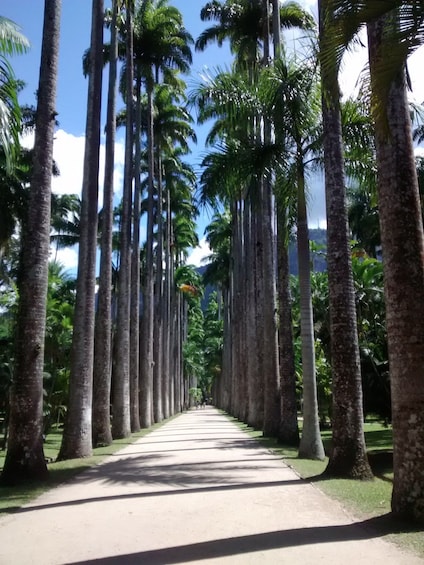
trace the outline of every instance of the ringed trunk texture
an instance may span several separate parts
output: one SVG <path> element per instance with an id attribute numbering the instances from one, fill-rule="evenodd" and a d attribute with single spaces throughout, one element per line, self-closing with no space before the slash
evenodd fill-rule
<path id="1" fill-rule="evenodd" d="M 148 129 L 147 133 L 148 141 L 148 199 L 147 230 L 145 287 L 143 311 L 144 337 L 145 341 L 144 350 L 145 356 L 143 363 L 140 384 L 140 423 L 142 428 L 147 428 L 151 426 L 153 422 L 153 329 L 154 307 L 154 274 L 153 270 L 154 266 L 153 252 L 154 198 L 154 146 L 153 113 L 153 85 L 147 86 L 148 108 Z"/>
<path id="2" fill-rule="evenodd" d="M 132 54 L 133 50 L 132 37 L 132 15 L 127 1 L 126 20 L 126 74 L 127 95 L 126 100 L 126 128 L 124 178 L 120 239 L 120 259 L 118 279 L 118 292 L 116 330 L 115 336 L 116 346 L 116 361 L 113 374 L 113 403 L 112 434 L 114 439 L 129 437 L 131 433 L 130 410 L 130 288 L 131 266 L 131 222 L 132 200 L 133 160 L 133 77 Z"/>
<path id="3" fill-rule="evenodd" d="M 327 258 L 329 285 L 331 348 L 332 387 L 332 443 L 329 461 L 325 474 L 345 478 L 372 479 L 372 472 L 368 462 L 363 427 L 363 401 L 354 288 L 351 261 L 346 203 L 344 166 L 343 159 L 341 118 L 336 69 L 331 75 L 323 70 L 322 75 L 323 91 L 322 104 L 323 112 L 325 180 L 327 223 Z M 332 92 L 328 89 L 333 83 L 337 86 Z M 321 32 L 325 20 L 321 19 Z"/>
<path id="4" fill-rule="evenodd" d="M 112 441 L 110 405 L 112 342 L 112 244 L 113 222 L 113 192 L 114 152 L 116 132 L 116 84 L 117 62 L 117 32 L 116 28 L 117 14 L 117 0 L 114 0 L 111 27 L 111 58 L 109 64 L 109 75 L 105 154 L 105 172 L 103 198 L 103 228 L 101 238 L 101 251 L 97 317 L 96 315 L 93 388 L 92 438 L 94 447 L 110 445 Z"/>
<path id="5" fill-rule="evenodd" d="M 276 313 L 277 309 L 276 298 L 275 265 L 274 259 L 273 200 L 272 188 L 269 179 L 265 178 L 263 182 L 262 202 L 263 222 L 263 237 L 264 247 L 263 276 L 264 300 L 263 304 L 264 318 L 264 412 L 263 434 L 267 436 L 278 437 L 280 418 L 279 373 L 277 328 Z"/>
<path id="6" fill-rule="evenodd" d="M 281 410 L 278 440 L 286 445 L 299 446 L 299 433 L 297 411 L 296 386 L 295 360 L 293 335 L 290 283 L 287 225 L 287 211 L 279 208 L 277 220 L 278 270 L 278 277 L 277 281 L 279 305 L 279 350 Z"/>
<path id="7" fill-rule="evenodd" d="M 60 452 L 58 458 L 63 459 L 86 457 L 92 455 L 92 405 L 95 305 L 98 193 L 102 75 L 103 23 L 104 9 L 102 0 L 92 0 L 92 21 L 90 51 L 90 67 L 89 76 L 84 167 L 81 206 L 80 236 L 76 299 L 71 357 L 68 410 Z"/>
<path id="8" fill-rule="evenodd" d="M 130 315 L 130 422 L 131 432 L 136 432 L 140 430 L 139 404 L 139 384 L 140 362 L 140 291 L 141 287 L 140 282 L 140 216 L 141 182 L 140 177 L 141 153 L 141 78 L 137 70 L 136 88 L 137 104 L 135 111 L 135 121 L 136 123 L 135 132 L 134 179 L 133 218 L 132 252 L 131 259 L 131 276 L 130 299 L 131 304 Z"/>
<path id="9" fill-rule="evenodd" d="M 252 207 L 251 198 L 247 198 L 245 206 L 246 242 L 246 268 L 245 272 L 246 280 L 245 310 L 246 322 L 246 349 L 245 353 L 247 361 L 247 370 L 246 375 L 248 387 L 248 396 L 249 400 L 247 420 L 246 420 L 249 425 L 257 429 L 261 429 L 263 424 L 263 412 L 264 408 L 263 395 L 263 384 L 258 377 L 257 339 L 256 290 L 257 271 L 255 249 L 255 239 L 256 219 Z"/>
<path id="10" fill-rule="evenodd" d="M 378 198 L 385 284 L 386 314 L 392 399 L 392 406 L 394 453 L 394 478 L 392 500 L 392 512 L 397 516 L 424 524 L 424 393 L 423 378 L 424 356 L 424 253 L 422 220 L 406 89 L 405 72 L 403 68 L 390 85 L 385 113 L 377 113 L 375 117 L 378 183 Z M 377 78 L 374 69 L 381 56 L 384 27 L 390 22 L 382 17 L 368 26 L 368 37 L 372 92 L 376 102 L 382 102 L 378 99 Z"/>

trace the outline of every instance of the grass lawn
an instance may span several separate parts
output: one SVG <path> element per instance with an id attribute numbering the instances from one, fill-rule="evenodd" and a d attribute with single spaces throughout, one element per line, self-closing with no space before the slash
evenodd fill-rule
<path id="1" fill-rule="evenodd" d="M 276 439 L 263 436 L 261 431 L 254 430 L 245 424 L 235 420 L 238 425 L 274 453 L 281 455 L 287 464 L 302 478 L 313 482 L 318 488 L 331 497 L 338 500 L 352 515 L 362 520 L 368 520 L 371 527 L 376 528 L 394 543 L 409 549 L 424 557 L 424 533 L 422 529 L 413 529 L 410 525 L 397 523 L 390 517 L 390 507 L 393 477 L 392 452 L 393 448 L 391 428 L 383 426 L 379 421 L 369 421 L 365 423 L 364 428 L 369 459 L 375 478 L 370 481 L 359 481 L 344 479 L 334 479 L 324 478 L 320 476 L 326 468 L 328 457 L 323 461 L 316 461 L 298 458 L 297 449 L 280 445 Z M 322 435 L 324 446 L 327 453 L 331 440 L 331 430 L 323 430 Z"/>

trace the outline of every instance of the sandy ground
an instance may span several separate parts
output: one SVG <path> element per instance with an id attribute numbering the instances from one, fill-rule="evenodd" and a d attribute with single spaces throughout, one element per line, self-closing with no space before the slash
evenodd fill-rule
<path id="1" fill-rule="evenodd" d="M 304 482 L 280 459 L 258 444 L 212 407 L 208 407 L 183 414 L 69 482 L 46 493 L 18 512 L 0 518 L 0 565 L 48 565 L 92 563 L 161 565 L 170 564 L 291 564 L 311 565 L 326 564 L 409 565 L 424 564 L 423 560 L 402 551 L 377 535 L 370 522 L 355 521 L 338 504 L 322 494 L 316 486 Z"/>

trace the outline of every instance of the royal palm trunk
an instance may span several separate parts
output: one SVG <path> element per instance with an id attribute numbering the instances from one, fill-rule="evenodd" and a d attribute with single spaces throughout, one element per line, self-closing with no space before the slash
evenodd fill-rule
<path id="1" fill-rule="evenodd" d="M 116 28 L 117 16 L 117 0 L 114 0 L 111 27 L 111 52 L 109 64 L 109 75 L 105 154 L 105 172 L 103 198 L 101 247 L 98 300 L 95 333 L 94 369 L 93 378 L 93 402 L 92 425 L 93 447 L 112 444 L 110 405 L 112 340 L 112 244 L 113 222 L 113 189 L 114 157 L 116 130 L 116 84 L 117 62 L 117 32 Z"/>
<path id="2" fill-rule="evenodd" d="M 274 239 L 273 222 L 274 218 L 273 209 L 274 202 L 270 180 L 266 177 L 263 182 L 262 202 L 263 220 L 263 240 L 264 244 L 263 279 L 264 299 L 263 303 L 264 317 L 264 363 L 263 367 L 264 381 L 264 420 L 263 427 L 264 435 L 276 437 L 279 431 L 280 417 L 279 374 L 277 327 L 276 314 L 277 309 L 276 296 L 276 284 L 275 280 L 276 274 L 274 256 Z"/>
<path id="3" fill-rule="evenodd" d="M 386 315 L 392 400 L 392 412 L 394 455 L 394 476 L 392 500 L 392 510 L 395 515 L 424 523 L 424 393 L 423 378 L 424 356 L 424 253 L 422 220 L 406 89 L 405 69 L 401 68 L 386 90 L 386 98 L 382 99 L 381 77 L 377 74 L 383 46 L 385 26 L 396 25 L 389 15 L 374 22 L 368 26 L 368 38 L 372 93 L 375 109 L 386 110 L 374 112 L 377 156 L 378 194 L 385 287 Z"/>
<path id="4" fill-rule="evenodd" d="M 280 423 L 278 437 L 281 442 L 287 445 L 299 446 L 299 434 L 297 410 L 295 360 L 292 321 L 288 243 L 287 212 L 282 206 L 278 206 L 277 213 L 277 220 L 278 276 L 277 281 L 279 309 L 279 354 L 280 376 L 280 399 L 281 405 Z"/>
<path id="5" fill-rule="evenodd" d="M 299 274 L 301 330 L 302 364 L 303 388 L 303 427 L 298 456 L 313 459 L 324 459 L 324 451 L 320 433 L 318 413 L 318 408 L 316 380 L 314 332 L 310 274 L 309 232 L 308 228 L 305 191 L 305 182 L 303 168 L 303 157 L 300 155 L 298 165 L 297 190 L 298 194 L 297 201 L 297 242 Z"/>
<path id="6" fill-rule="evenodd" d="M 53 160 L 53 141 L 55 122 L 56 89 L 58 68 L 61 1 L 57 0 L 46 0 L 45 5 L 35 138 L 33 168 L 30 191 L 29 214 L 23 233 L 21 271 L 19 281 L 19 304 L 16 341 L 16 359 L 13 383 L 11 391 L 8 448 L 1 480 L 2 484 L 14 484 L 29 480 L 47 479 L 48 473 L 43 451 L 43 389 L 44 339 L 46 319 L 46 303 L 48 280 L 48 262 L 50 237 L 51 175 Z"/>
<path id="7" fill-rule="evenodd" d="M 140 226 L 140 217 L 141 181 L 140 177 L 141 155 L 141 76 L 139 70 L 137 70 L 136 83 L 136 88 L 137 104 L 135 112 L 135 137 L 134 148 L 135 152 L 134 161 L 134 187 L 133 210 L 132 250 L 131 261 L 131 278 L 130 299 L 131 305 L 130 316 L 130 420 L 131 432 L 136 432 L 140 430 L 139 405 L 140 339 Z"/>
<path id="8" fill-rule="evenodd" d="M 66 459 L 91 456 L 92 450 L 92 398 L 94 343 L 97 230 L 100 133 L 101 95 L 102 87 L 103 13 L 103 0 L 92 0 L 92 20 L 86 130 L 86 137 L 82 193 L 76 303 L 75 306 L 70 375 L 68 408 L 59 459 Z"/>
<path id="9" fill-rule="evenodd" d="M 148 114 L 147 118 L 148 122 L 147 140 L 148 146 L 148 195 L 147 228 L 145 288 L 143 310 L 144 338 L 145 342 L 144 349 L 145 356 L 143 362 L 140 383 L 140 423 L 143 428 L 150 427 L 153 422 L 153 328 L 154 306 L 154 274 L 153 241 L 154 210 L 153 206 L 154 194 L 154 146 L 153 113 L 153 85 L 150 81 L 147 87 L 148 109 Z"/>
<path id="10" fill-rule="evenodd" d="M 363 402 L 354 290 L 349 239 L 345 189 L 345 181 L 342 146 L 342 130 L 336 67 L 328 71 L 324 65 L 321 73 L 323 88 L 322 106 L 323 110 L 325 179 L 327 222 L 327 257 L 330 311 L 332 390 L 332 445 L 326 474 L 347 478 L 365 479 L 372 478 L 372 472 L 368 463 L 363 428 Z M 321 16 L 320 21 L 321 38 L 326 39 L 323 33 L 325 20 Z M 321 3 L 322 16 L 325 3 Z"/>
<path id="11" fill-rule="evenodd" d="M 129 437 L 131 432 L 130 413 L 130 292 L 131 266 L 131 224 L 132 202 L 133 156 L 133 57 L 133 38 L 132 11 L 128 0 L 126 13 L 126 118 L 125 159 L 120 238 L 120 258 L 118 280 L 117 316 L 115 337 L 116 345 L 116 360 L 113 373 L 113 389 L 112 408 L 113 412 L 112 425 L 112 434 L 114 439 Z"/>

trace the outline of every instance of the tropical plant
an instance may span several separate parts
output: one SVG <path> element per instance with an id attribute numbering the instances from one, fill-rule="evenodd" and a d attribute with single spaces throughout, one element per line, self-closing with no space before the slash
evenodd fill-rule
<path id="1" fill-rule="evenodd" d="M 46 311 L 45 353 L 44 360 L 44 407 L 43 411 L 44 417 L 43 430 L 44 436 L 48 433 L 53 425 L 63 425 L 66 413 L 69 378 L 70 356 L 72 340 L 73 318 L 75 299 L 75 280 L 65 272 L 61 264 L 56 262 L 50 262 Z"/>
<path id="2" fill-rule="evenodd" d="M 20 150 L 18 137 L 21 130 L 21 110 L 18 103 L 17 92 L 18 94 L 18 83 L 15 78 L 12 67 L 9 62 L 8 57 L 14 54 L 21 54 L 26 52 L 29 47 L 29 43 L 27 39 L 21 32 L 18 26 L 12 21 L 6 18 L 0 16 L 0 147 L 6 159 L 7 169 L 11 172 L 12 160 Z"/>

